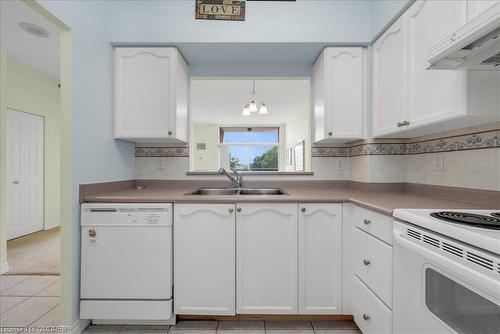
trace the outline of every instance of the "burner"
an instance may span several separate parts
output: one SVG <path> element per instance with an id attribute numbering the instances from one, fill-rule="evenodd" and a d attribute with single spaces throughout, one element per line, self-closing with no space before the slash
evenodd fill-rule
<path id="1" fill-rule="evenodd" d="M 482 215 L 463 212 L 441 211 L 443 212 L 434 212 L 430 214 L 432 217 L 450 222 L 480 227 L 491 229 L 500 229 L 500 219 L 488 216 Z M 499 214 L 500 218 L 500 213 L 496 213 Z"/>
<path id="2" fill-rule="evenodd" d="M 491 217 L 492 216 L 499 218 L 500 218 L 500 212 L 493 212 L 495 213 L 491 213 Z"/>

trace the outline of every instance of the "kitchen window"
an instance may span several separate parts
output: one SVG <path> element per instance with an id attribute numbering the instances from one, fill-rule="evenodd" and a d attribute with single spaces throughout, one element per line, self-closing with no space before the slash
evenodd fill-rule
<path id="1" fill-rule="evenodd" d="M 260 127 L 220 127 L 220 133 L 221 155 L 221 166 L 226 166 L 238 171 L 278 171 L 280 135 L 279 127 Z"/>

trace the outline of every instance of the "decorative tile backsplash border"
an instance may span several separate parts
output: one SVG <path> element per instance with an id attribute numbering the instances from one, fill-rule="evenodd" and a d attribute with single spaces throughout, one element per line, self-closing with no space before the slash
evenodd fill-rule
<path id="1" fill-rule="evenodd" d="M 135 147 L 135 157 L 189 157 L 189 147 Z"/>
<path id="2" fill-rule="evenodd" d="M 500 147 L 500 130 L 494 130 L 490 131 L 487 131 L 469 134 L 446 137 L 430 140 L 411 142 L 408 145 L 408 154 L 420 154 L 425 153 L 446 152 L 468 150 Z"/>
<path id="3" fill-rule="evenodd" d="M 409 155 L 429 153 L 445 152 L 469 150 L 489 148 L 500 148 L 500 129 L 493 130 L 445 137 L 435 139 L 418 141 L 404 140 L 398 143 L 393 142 L 389 143 L 383 143 L 357 142 L 350 145 L 329 147 L 323 146 L 312 147 L 311 150 L 312 157 L 350 157 L 372 155 Z M 189 147 L 141 147 L 135 147 L 135 157 L 189 157 Z"/>

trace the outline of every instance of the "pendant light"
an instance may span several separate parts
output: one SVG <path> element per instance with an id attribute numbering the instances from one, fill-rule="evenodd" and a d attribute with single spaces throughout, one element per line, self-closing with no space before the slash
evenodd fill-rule
<path id="1" fill-rule="evenodd" d="M 250 116 L 251 114 L 249 109 L 249 105 L 247 103 L 243 109 L 242 115 L 245 116 Z"/>
<path id="2" fill-rule="evenodd" d="M 259 114 L 268 114 L 267 107 L 265 103 L 261 103 L 259 110 Z"/>
<path id="3" fill-rule="evenodd" d="M 243 109 L 242 114 L 244 116 L 249 116 L 254 113 L 257 113 L 263 115 L 268 114 L 268 112 L 267 107 L 265 103 L 261 103 L 259 108 L 255 98 L 256 94 L 256 90 L 255 88 L 256 82 L 257 81 L 253 80 L 252 95 L 252 99 L 250 103 L 245 105 Z"/>

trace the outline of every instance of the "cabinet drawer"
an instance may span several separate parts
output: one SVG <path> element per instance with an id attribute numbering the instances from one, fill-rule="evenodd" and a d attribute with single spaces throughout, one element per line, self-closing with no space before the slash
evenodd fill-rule
<path id="1" fill-rule="evenodd" d="M 352 218 L 355 225 L 361 229 L 376 237 L 389 244 L 392 245 L 392 230 L 393 218 L 379 213 L 356 206 L 355 205 L 353 212 Z"/>
<path id="2" fill-rule="evenodd" d="M 373 294 L 366 285 L 355 276 L 354 279 L 353 289 L 354 319 L 363 334 L 369 334 L 392 333 L 392 311 L 378 299 L 378 297 Z"/>
<path id="3" fill-rule="evenodd" d="M 356 250 L 354 253 L 354 272 L 385 304 L 392 308 L 392 247 L 377 239 L 362 230 L 355 228 L 354 233 L 355 246 Z"/>

